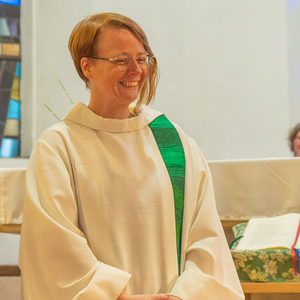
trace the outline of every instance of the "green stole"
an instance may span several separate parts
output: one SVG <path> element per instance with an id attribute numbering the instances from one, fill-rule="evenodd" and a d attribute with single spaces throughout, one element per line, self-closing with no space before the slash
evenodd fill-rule
<path id="1" fill-rule="evenodd" d="M 183 146 L 179 134 L 171 122 L 167 119 L 165 115 L 161 115 L 149 124 L 150 129 L 151 129 L 165 164 L 169 174 L 173 189 L 175 210 L 176 231 L 177 247 L 178 269 L 180 275 L 181 249 L 181 237 L 183 213 L 184 201 L 185 175 L 185 156 Z"/>

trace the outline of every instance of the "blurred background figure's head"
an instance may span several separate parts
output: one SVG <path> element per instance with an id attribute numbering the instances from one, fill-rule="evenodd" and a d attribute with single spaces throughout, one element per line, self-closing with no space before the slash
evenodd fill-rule
<path id="1" fill-rule="evenodd" d="M 298 157 L 299 155 L 300 157 L 300 124 L 299 122 L 296 126 L 291 129 L 290 130 L 288 138 L 290 149 L 290 150 L 294 152 L 294 156 Z"/>

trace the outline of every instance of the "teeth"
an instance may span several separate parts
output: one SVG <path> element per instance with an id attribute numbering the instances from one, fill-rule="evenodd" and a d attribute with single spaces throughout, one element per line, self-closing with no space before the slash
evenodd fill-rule
<path id="1" fill-rule="evenodd" d="M 128 87 L 134 87 L 138 85 L 138 82 L 121 82 L 122 85 Z"/>

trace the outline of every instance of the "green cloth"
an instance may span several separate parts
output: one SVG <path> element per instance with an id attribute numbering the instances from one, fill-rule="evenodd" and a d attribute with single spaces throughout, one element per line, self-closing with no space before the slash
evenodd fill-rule
<path id="1" fill-rule="evenodd" d="M 258 282 L 300 282 L 300 274 L 296 277 L 294 273 L 291 251 L 290 249 L 249 250 L 235 250 L 238 244 L 238 240 L 232 244 L 231 252 L 238 275 L 240 280 Z M 242 223 L 232 227 L 235 238 L 238 239 L 243 233 L 246 227 L 247 223 Z"/>
<path id="2" fill-rule="evenodd" d="M 167 119 L 165 115 L 161 115 L 149 124 L 150 129 L 151 129 L 161 154 L 164 161 L 169 174 L 172 185 L 174 197 L 175 213 L 176 229 L 177 247 L 178 265 L 179 275 L 180 273 L 181 251 L 181 238 L 182 224 L 184 200 L 185 174 L 185 156 L 184 151 L 179 134 L 171 122 Z"/>

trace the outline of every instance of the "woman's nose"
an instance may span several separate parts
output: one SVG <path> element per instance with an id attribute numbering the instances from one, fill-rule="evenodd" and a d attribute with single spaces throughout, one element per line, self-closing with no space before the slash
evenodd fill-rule
<path id="1" fill-rule="evenodd" d="M 138 63 L 136 59 L 133 59 L 131 65 L 128 70 L 132 72 L 138 73 L 138 74 L 142 73 L 142 70 Z"/>

